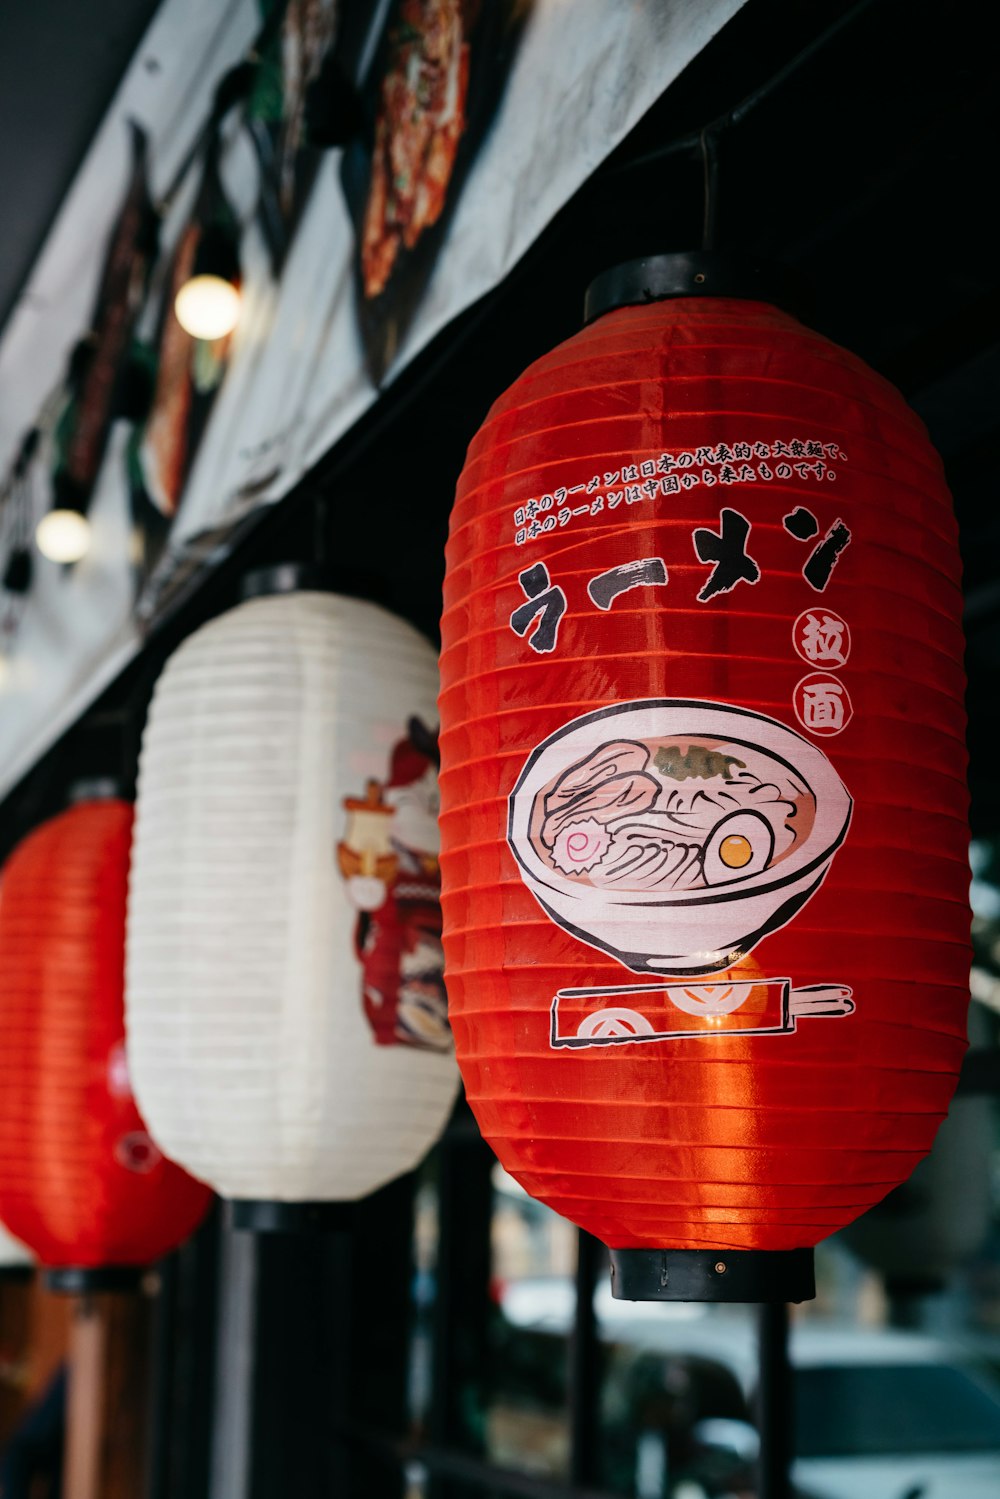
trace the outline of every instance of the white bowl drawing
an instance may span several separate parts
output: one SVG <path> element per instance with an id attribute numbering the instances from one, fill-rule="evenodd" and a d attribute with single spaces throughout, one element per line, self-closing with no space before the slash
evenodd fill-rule
<path id="1" fill-rule="evenodd" d="M 572 719 L 531 752 L 509 797 L 508 841 L 528 889 L 551 918 L 585 943 L 609 953 L 634 972 L 697 975 L 726 969 L 748 954 L 763 937 L 788 923 L 822 883 L 835 853 L 847 834 L 854 802 L 826 754 L 796 732 L 772 718 L 730 705 L 694 700 L 652 699 L 615 704 Z M 645 747 L 649 740 L 707 740 L 750 753 L 755 763 L 768 762 L 776 777 L 787 777 L 811 796 L 815 809 L 812 827 L 790 851 L 758 871 L 696 888 L 665 890 L 600 888 L 575 874 L 564 874 L 541 856 L 530 836 L 536 797 L 573 766 L 602 750 L 611 741 L 632 741 Z"/>

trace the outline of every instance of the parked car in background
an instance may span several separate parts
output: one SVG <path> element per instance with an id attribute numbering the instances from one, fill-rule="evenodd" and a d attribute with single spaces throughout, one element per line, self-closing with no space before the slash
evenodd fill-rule
<path id="1" fill-rule="evenodd" d="M 897 1331 L 842 1330 L 807 1323 L 792 1334 L 792 1356 L 797 1370 L 795 1417 L 796 1445 L 795 1479 L 814 1499 L 997 1499 L 1000 1494 L 1000 1384 L 963 1346 Z"/>
<path id="2" fill-rule="evenodd" d="M 796 1370 L 794 1485 L 802 1499 L 1000 1499 L 1000 1380 L 970 1347 L 909 1332 L 832 1324 L 816 1319 L 793 1324 L 790 1353 Z M 756 1441 L 752 1424 L 758 1374 L 754 1318 L 746 1311 L 684 1304 L 660 1306 L 615 1302 L 602 1284 L 594 1301 L 609 1378 L 602 1417 L 607 1448 L 620 1464 L 607 1478 L 621 1491 L 649 1499 L 750 1493 Z M 572 1285 L 560 1277 L 499 1287 L 499 1307 L 506 1322 L 547 1346 L 546 1362 L 563 1361 L 573 1305 Z"/>

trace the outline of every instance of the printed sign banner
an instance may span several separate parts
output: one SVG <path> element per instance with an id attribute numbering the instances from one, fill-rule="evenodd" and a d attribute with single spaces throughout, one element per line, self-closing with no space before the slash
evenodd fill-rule
<path id="1" fill-rule="evenodd" d="M 345 153 L 342 180 L 355 225 L 359 318 L 371 378 L 381 382 L 419 309 L 466 175 L 499 104 L 516 50 L 533 5 L 527 0 L 398 0 L 386 29 L 370 85 L 369 112 L 372 123 L 365 136 Z"/>
<path id="2" fill-rule="evenodd" d="M 37 519 L 52 505 L 54 476 L 76 463 L 89 498 L 90 550 L 71 568 L 35 556 L 31 589 L 21 601 L 0 597 L 0 792 L 11 785 L 131 658 L 178 575 L 210 556 L 233 522 L 255 507 L 281 498 L 378 397 L 380 390 L 455 316 L 503 279 L 554 215 L 739 6 L 742 0 L 498 0 L 290 1 L 282 10 L 243 0 L 207 8 L 200 0 L 164 0 L 84 164 L 0 344 L 0 473 L 11 472 L 27 431 L 40 433 L 18 503 Z M 185 335 L 172 315 L 172 301 L 209 231 L 237 233 L 242 312 L 232 337 L 211 343 Z M 359 134 L 345 152 L 302 147 L 309 90 L 331 58 L 362 76 Z M 254 81 L 241 109 L 229 109 L 218 87 L 257 42 Z M 218 178 L 210 182 L 205 153 L 191 155 L 214 109 Z M 25 522 L 7 504 L 0 528 L 0 570 Z M 131 273 L 115 248 L 129 241 Z"/>

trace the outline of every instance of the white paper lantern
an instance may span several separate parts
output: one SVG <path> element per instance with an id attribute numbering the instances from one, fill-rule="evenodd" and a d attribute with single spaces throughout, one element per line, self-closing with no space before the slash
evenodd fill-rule
<path id="1" fill-rule="evenodd" d="M 199 630 L 172 656 L 157 685 L 142 748 L 129 900 L 126 1003 L 129 1059 L 136 1096 L 152 1135 L 169 1155 L 228 1197 L 251 1203 L 317 1203 L 357 1199 L 416 1165 L 441 1131 L 454 1101 L 458 1078 L 447 1024 L 440 936 L 436 755 L 437 662 L 433 648 L 410 627 L 372 604 L 320 591 L 266 592 L 302 583 L 304 574 L 285 567 L 250 581 L 256 595 Z"/>

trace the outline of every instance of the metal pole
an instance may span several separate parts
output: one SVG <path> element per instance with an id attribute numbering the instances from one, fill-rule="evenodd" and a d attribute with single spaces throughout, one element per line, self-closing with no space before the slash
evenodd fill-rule
<path id="1" fill-rule="evenodd" d="M 461 1102 L 438 1148 L 439 1236 L 432 1321 L 432 1371 L 428 1437 L 436 1447 L 479 1454 L 482 1447 L 482 1416 L 486 1407 L 489 1366 L 492 1176 L 494 1156 L 480 1136 L 468 1106 Z M 463 1492 L 442 1469 L 434 1473 L 430 1492 L 433 1499 L 456 1499 Z"/>
<path id="2" fill-rule="evenodd" d="M 792 1371 L 788 1354 L 788 1308 L 786 1303 L 762 1304 L 759 1311 L 759 1375 L 758 1420 L 760 1439 L 759 1475 L 759 1499 L 791 1499 L 790 1469 L 794 1452 L 794 1395 Z"/>
<path id="3" fill-rule="evenodd" d="M 578 1251 L 575 1318 L 569 1349 L 570 1481 L 574 1484 L 592 1484 L 596 1478 L 599 1430 L 600 1353 L 594 1309 L 594 1294 L 596 1281 L 603 1259 L 603 1246 L 592 1236 L 581 1230 L 578 1234 Z"/>
<path id="4" fill-rule="evenodd" d="M 257 1254 L 257 1235 L 233 1232 L 227 1225 L 223 1231 L 220 1248 L 217 1362 L 219 1374 L 214 1397 L 213 1440 L 209 1499 L 250 1499 L 256 1328 Z"/>

